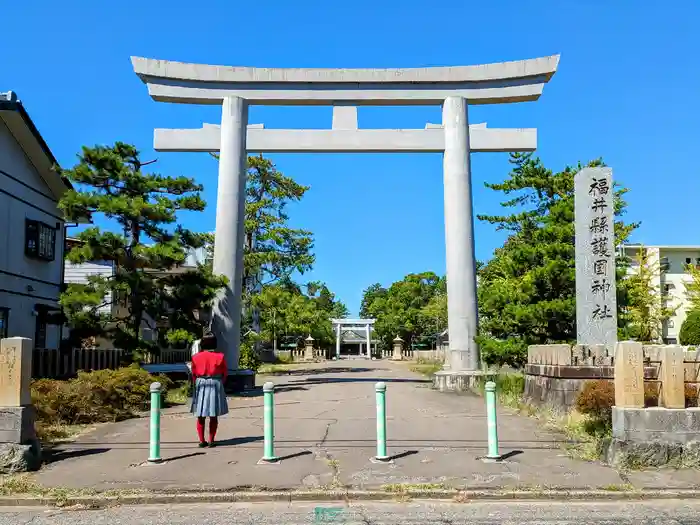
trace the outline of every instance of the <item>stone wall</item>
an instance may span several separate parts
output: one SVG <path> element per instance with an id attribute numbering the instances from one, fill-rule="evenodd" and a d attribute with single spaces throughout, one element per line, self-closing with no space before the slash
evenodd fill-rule
<path id="1" fill-rule="evenodd" d="M 578 394 L 582 389 L 586 381 L 602 379 L 613 381 L 614 377 L 614 351 L 602 345 L 581 345 L 554 344 L 550 345 L 531 345 L 528 349 L 528 361 L 525 367 L 525 381 L 524 400 L 529 403 L 540 406 L 548 405 L 557 410 L 568 410 L 574 406 Z M 644 362 L 644 377 L 648 380 L 656 380 L 659 376 L 659 366 L 664 349 L 675 345 L 643 345 Z M 695 348 L 687 347 L 684 351 L 685 360 L 694 362 L 685 364 L 686 380 L 699 377 L 700 358 Z"/>

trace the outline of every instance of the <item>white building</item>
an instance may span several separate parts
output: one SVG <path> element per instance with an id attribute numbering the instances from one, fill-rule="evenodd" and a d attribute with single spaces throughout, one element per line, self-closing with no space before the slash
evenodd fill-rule
<path id="1" fill-rule="evenodd" d="M 643 248 L 647 250 L 649 268 L 659 268 L 654 284 L 659 296 L 660 302 L 662 293 L 667 294 L 667 304 L 671 307 L 677 307 L 674 315 L 663 323 L 662 330 L 664 343 L 673 344 L 678 343 L 678 335 L 682 324 L 685 319 L 689 306 L 686 294 L 685 283 L 692 281 L 689 275 L 685 270 L 687 264 L 700 265 L 700 246 L 652 246 L 644 245 Z M 636 258 L 642 245 L 627 244 L 619 248 L 631 259 L 632 264 L 628 271 L 632 273 L 638 271 L 638 262 Z"/>
<path id="2" fill-rule="evenodd" d="M 14 92 L 0 93 L 0 337 L 30 337 L 37 348 L 58 349 L 61 336 L 61 327 L 58 323 L 58 300 L 63 280 L 65 222 L 57 206 L 58 200 L 72 186 L 53 169 L 58 163 Z"/>

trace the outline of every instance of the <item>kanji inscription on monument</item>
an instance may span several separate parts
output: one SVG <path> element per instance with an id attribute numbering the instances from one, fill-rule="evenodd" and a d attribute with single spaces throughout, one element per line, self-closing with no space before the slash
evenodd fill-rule
<path id="1" fill-rule="evenodd" d="M 590 345 L 597 344 L 604 344 L 612 350 L 617 340 L 617 325 L 614 226 L 614 196 L 612 176 L 612 168 L 584 168 L 574 176 L 575 208 L 575 244 L 577 342 L 580 344 Z"/>

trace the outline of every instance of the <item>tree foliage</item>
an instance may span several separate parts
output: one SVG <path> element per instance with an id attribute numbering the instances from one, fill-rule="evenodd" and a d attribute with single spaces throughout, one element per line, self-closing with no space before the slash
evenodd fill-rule
<path id="1" fill-rule="evenodd" d="M 478 216 L 478 218 L 496 226 L 497 230 L 508 232 L 508 237 L 502 247 L 496 249 L 492 259 L 480 266 L 478 293 L 480 316 L 480 332 L 477 340 L 481 347 L 483 359 L 488 363 L 522 364 L 526 358 L 528 345 L 574 341 L 576 335 L 575 312 L 574 189 L 574 174 L 584 167 L 603 166 L 601 159 L 567 168 L 559 172 L 553 172 L 530 154 L 512 154 L 510 161 L 513 167 L 507 179 L 500 183 L 485 185 L 490 189 L 504 193 L 508 199 L 501 206 L 514 210 L 509 215 L 491 216 Z M 626 189 L 618 188 L 615 193 L 615 241 L 617 245 L 625 241 L 638 224 L 626 224 L 619 218 L 624 214 L 626 204 L 623 199 Z M 620 258 L 617 262 L 618 288 L 618 307 L 625 307 L 628 303 L 628 295 L 625 283 L 620 279 L 626 272 L 626 262 Z"/>
<path id="2" fill-rule="evenodd" d="M 628 338 L 646 342 L 661 342 L 663 322 L 673 316 L 678 307 L 672 304 L 667 292 L 660 289 L 658 284 L 661 272 L 660 262 L 656 259 L 652 259 L 647 249 L 640 245 L 635 257 L 634 272 L 625 277 L 628 299 L 628 305 L 620 312 L 626 322 L 625 332 Z"/>
<path id="3" fill-rule="evenodd" d="M 316 341 L 316 345 L 321 346 L 329 344 L 335 337 L 332 329 L 331 318 L 347 317 L 347 308 L 341 301 L 337 300 L 333 294 L 323 282 L 312 282 L 306 285 L 306 294 L 301 287 L 289 279 L 284 279 L 277 283 L 265 286 L 259 293 L 252 296 L 252 305 L 260 311 L 261 325 L 260 340 L 265 341 L 272 341 L 283 336 L 292 336 L 300 339 L 310 334 Z"/>
<path id="4" fill-rule="evenodd" d="M 433 335 L 446 327 L 446 280 L 432 272 L 424 272 L 417 274 L 409 274 L 400 281 L 395 282 L 387 290 L 378 284 L 373 284 L 364 291 L 360 315 L 364 318 L 376 318 L 375 333 L 385 347 L 390 347 L 392 339 L 398 335 L 409 344 L 421 337 Z"/>
<path id="5" fill-rule="evenodd" d="M 684 282 L 685 290 L 685 294 L 688 301 L 690 310 L 700 310 L 700 266 L 692 264 L 687 264 L 685 267 L 686 273 L 688 274 L 689 280 Z"/>
<path id="6" fill-rule="evenodd" d="M 142 333 L 143 326 L 159 331 L 160 343 L 192 340 L 201 335 L 205 319 L 199 315 L 210 305 L 219 289 L 225 285 L 225 279 L 215 276 L 205 266 L 184 270 L 181 266 L 185 261 L 188 250 L 203 247 L 206 237 L 177 225 L 177 216 L 180 211 L 202 211 L 206 205 L 200 194 L 202 187 L 187 177 L 170 177 L 144 171 L 139 152 L 131 145 L 118 142 L 111 146 L 84 147 L 78 157 L 79 161 L 72 169 L 61 171 L 79 188 L 66 192 L 59 204 L 68 221 L 92 220 L 98 216 L 106 220 L 106 227 L 91 226 L 77 235 L 79 242 L 67 254 L 68 261 L 79 264 L 94 261 L 111 261 L 114 270 L 112 276 L 92 275 L 85 284 L 70 283 L 60 299 L 75 342 L 85 337 L 98 336 L 112 339 L 116 347 L 135 352 L 158 350 L 158 342 L 144 340 Z"/>
<path id="7" fill-rule="evenodd" d="M 691 310 L 682 324 L 679 334 L 679 342 L 683 345 L 700 345 L 700 310 Z"/>

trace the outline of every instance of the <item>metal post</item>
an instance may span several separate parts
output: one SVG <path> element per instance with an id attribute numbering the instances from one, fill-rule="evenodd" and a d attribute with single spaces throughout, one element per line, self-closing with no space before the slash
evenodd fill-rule
<path id="1" fill-rule="evenodd" d="M 377 447 L 376 456 L 372 459 L 379 462 L 388 462 L 391 460 L 387 455 L 386 430 L 386 383 L 382 382 L 378 382 L 375 386 L 376 398 L 376 418 L 377 440 Z"/>
<path id="2" fill-rule="evenodd" d="M 266 382 L 263 386 L 264 416 L 264 454 L 258 464 L 274 464 L 279 463 L 279 458 L 274 455 L 274 384 L 270 382 Z"/>
<path id="3" fill-rule="evenodd" d="M 488 443 L 488 451 L 486 459 L 493 460 L 500 460 L 498 441 L 497 421 L 496 400 L 496 383 L 492 381 L 488 381 L 485 386 L 486 407 Z"/>
<path id="4" fill-rule="evenodd" d="M 148 461 L 150 463 L 160 463 L 162 460 L 160 454 L 160 424 L 161 392 L 161 385 L 159 382 L 155 382 L 150 385 L 151 402 L 150 425 L 150 449 Z"/>

